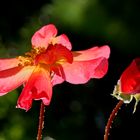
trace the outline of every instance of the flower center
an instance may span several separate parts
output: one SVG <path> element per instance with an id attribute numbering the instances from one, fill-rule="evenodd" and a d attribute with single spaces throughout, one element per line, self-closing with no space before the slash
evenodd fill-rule
<path id="1" fill-rule="evenodd" d="M 73 59 L 73 55 L 72 55 L 71 51 L 70 51 L 66 48 L 60 45 L 50 45 L 47 49 L 41 48 L 35 48 L 33 49 L 29 52 L 25 53 L 25 56 L 19 56 L 18 58 L 20 62 L 19 61 L 19 66 L 24 66 L 33 65 L 44 64 L 49 66 L 50 67 L 51 67 L 55 66 L 60 65 L 66 62 L 71 63 L 72 63 Z"/>
<path id="2" fill-rule="evenodd" d="M 36 56 L 45 51 L 45 49 L 43 48 L 35 48 L 33 49 L 29 52 L 25 53 L 25 56 L 18 56 L 19 61 L 20 61 L 18 65 L 21 66 L 35 65 L 35 60 Z"/>

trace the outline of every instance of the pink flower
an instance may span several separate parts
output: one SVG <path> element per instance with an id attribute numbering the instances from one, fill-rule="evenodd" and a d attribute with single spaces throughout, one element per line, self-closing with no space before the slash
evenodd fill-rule
<path id="1" fill-rule="evenodd" d="M 117 85 L 114 90 L 113 94 L 117 99 L 122 100 L 126 103 L 130 103 L 134 97 L 136 101 L 136 103 L 134 108 L 134 112 L 136 110 L 136 106 L 140 99 L 140 58 L 135 58 L 137 59 L 134 59 L 131 63 L 124 71 L 120 77 L 120 78 Z"/>
<path id="2" fill-rule="evenodd" d="M 36 32 L 33 36 L 31 41 L 32 43 L 32 50 L 24 55 L 26 56 L 20 56 L 16 58 L 4 59 L 0 59 L 0 96 L 1 96 L 15 89 L 23 84 L 24 87 L 21 93 L 17 102 L 17 108 L 21 108 L 27 111 L 31 108 L 32 102 L 34 100 L 42 100 L 45 105 L 49 105 L 52 95 L 52 87 L 57 84 L 59 84 L 65 81 L 75 84 L 83 84 L 87 82 L 91 78 L 102 78 L 106 73 L 108 69 L 108 59 L 110 54 L 110 50 L 108 46 L 96 47 L 87 50 L 71 52 L 72 47 L 70 42 L 67 36 L 63 34 L 64 35 L 57 36 L 57 31 L 56 27 L 52 24 L 43 27 Z"/>

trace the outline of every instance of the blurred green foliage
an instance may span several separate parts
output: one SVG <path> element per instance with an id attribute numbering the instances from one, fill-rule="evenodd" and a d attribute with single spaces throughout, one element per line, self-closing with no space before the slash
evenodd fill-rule
<path id="1" fill-rule="evenodd" d="M 31 38 L 35 31 L 45 24 L 53 23 L 57 26 L 59 34 L 62 33 L 66 33 L 70 39 L 73 45 L 73 50 L 79 50 L 89 48 L 94 45 L 101 45 L 108 44 L 111 48 L 110 66 L 108 74 L 103 79 L 97 80 L 96 79 L 90 80 L 86 85 L 73 85 L 66 83 L 54 87 L 54 92 L 51 104 L 50 106 L 46 107 L 45 120 L 45 127 L 43 133 L 43 140 L 83 140 L 90 139 L 98 140 L 103 139 L 104 129 L 108 116 L 114 106 L 113 99 L 109 96 L 112 92 L 113 88 L 117 81 L 121 72 L 133 58 L 139 55 L 140 49 L 139 45 L 140 19 L 140 9 L 137 1 L 125 0 L 79 0 L 55 0 L 45 1 L 25 1 L 21 3 L 13 1 L 8 5 L 1 5 L 0 10 L 0 56 L 2 58 L 7 57 L 5 58 L 15 57 L 23 54 L 31 48 Z M 0 97 L 0 140 L 32 140 L 36 139 L 38 123 L 40 101 L 33 101 L 33 107 L 27 112 L 15 108 L 17 99 L 23 87 L 21 87 L 4 96 Z M 9 9 L 10 12 L 7 15 L 5 9 Z M 122 121 L 119 117 L 118 123 Z M 116 137 L 117 140 L 120 137 Z"/>

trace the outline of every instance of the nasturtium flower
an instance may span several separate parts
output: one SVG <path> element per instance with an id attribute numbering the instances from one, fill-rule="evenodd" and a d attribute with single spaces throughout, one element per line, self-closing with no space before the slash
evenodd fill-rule
<path id="1" fill-rule="evenodd" d="M 4 95 L 22 85 L 25 86 L 24 87 L 18 99 L 17 104 L 17 108 L 25 109 L 27 112 L 31 107 L 33 100 L 42 100 L 45 105 L 49 105 L 51 100 L 52 94 L 52 87 L 57 84 L 59 84 L 65 81 L 74 84 L 83 84 L 92 78 L 101 78 L 107 73 L 108 67 L 108 60 L 110 53 L 110 49 L 107 45 L 100 47 L 93 47 L 89 49 L 81 51 L 77 51 L 71 52 L 72 46 L 67 36 L 64 34 L 57 36 L 57 29 L 52 23 L 43 27 L 36 32 L 33 36 L 31 41 L 32 45 L 32 49 L 23 56 L 19 56 L 15 58 L 4 59 L 0 59 L 0 96 Z"/>
<path id="2" fill-rule="evenodd" d="M 136 109 L 136 107 L 140 99 L 140 58 L 135 58 L 137 59 L 134 59 L 131 63 L 124 71 L 120 77 L 120 79 L 118 81 L 117 86 L 116 84 L 113 94 L 113 97 L 114 95 L 117 99 L 122 100 L 123 100 L 124 103 L 130 103 L 132 101 L 133 97 L 136 101 L 134 108 L 134 112 L 133 110 L 134 113 Z"/>

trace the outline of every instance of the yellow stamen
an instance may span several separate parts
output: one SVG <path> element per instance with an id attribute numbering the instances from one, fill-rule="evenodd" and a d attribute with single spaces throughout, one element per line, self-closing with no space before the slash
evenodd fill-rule
<path id="1" fill-rule="evenodd" d="M 37 48 L 33 49 L 29 52 L 25 53 L 25 56 L 20 56 L 18 57 L 19 61 L 20 61 L 18 65 L 21 66 L 34 65 L 34 61 L 36 57 L 36 56 L 45 51 L 45 49 L 41 48 Z"/>

